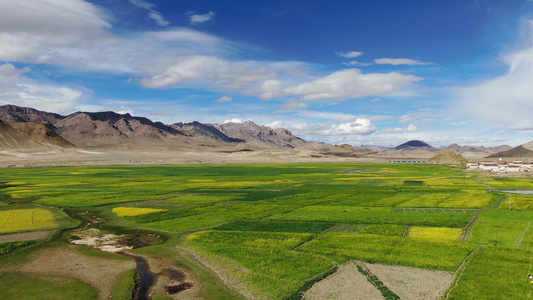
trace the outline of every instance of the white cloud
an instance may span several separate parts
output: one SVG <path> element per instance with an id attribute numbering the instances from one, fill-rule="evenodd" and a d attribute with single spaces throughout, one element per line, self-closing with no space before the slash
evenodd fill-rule
<path id="1" fill-rule="evenodd" d="M 338 54 L 342 57 L 349 58 L 354 58 L 362 55 L 364 53 L 360 51 L 349 51 L 351 52 L 340 53 Z"/>
<path id="2" fill-rule="evenodd" d="M 150 88 L 161 88 L 172 87 L 185 82 L 199 83 L 200 82 L 213 86 L 231 90 L 238 90 L 247 88 L 248 86 L 257 82 L 269 80 L 277 75 L 274 72 L 262 66 L 257 66 L 252 62 L 232 62 L 213 56 L 195 55 L 181 58 L 179 62 L 171 65 L 163 72 L 150 78 L 144 78 L 138 81 L 142 86 Z"/>
<path id="3" fill-rule="evenodd" d="M 140 8 L 144 9 L 148 11 L 148 16 L 152 19 L 156 21 L 157 25 L 162 26 L 167 26 L 171 23 L 167 21 L 166 21 L 160 13 L 156 9 L 156 5 L 153 4 L 143 0 L 129 0 L 132 4 Z"/>
<path id="4" fill-rule="evenodd" d="M 351 114 L 341 113 L 322 111 L 318 111 L 302 110 L 297 112 L 299 116 L 316 120 L 319 119 L 327 120 L 346 121 L 351 120 L 357 118 L 357 117 Z"/>
<path id="5" fill-rule="evenodd" d="M 503 56 L 503 60 L 508 64 L 508 73 L 468 86 L 458 87 L 453 91 L 455 96 L 454 106 L 457 114 L 463 114 L 485 122 L 489 126 L 520 131 L 529 130 L 533 130 L 533 102 L 532 98 L 533 92 L 533 47 L 531 43 L 533 40 L 533 22 L 528 22 L 526 38 L 525 43 L 527 46 L 519 48 L 508 54 Z"/>
<path id="6" fill-rule="evenodd" d="M 461 122 L 453 122 L 449 123 L 449 125 L 454 126 L 462 126 L 467 125 L 470 123 L 463 121 L 459 121 Z"/>
<path id="7" fill-rule="evenodd" d="M 105 30 L 112 27 L 110 23 L 106 21 L 107 17 L 105 13 L 96 6 L 81 0 L 44 0 L 40 1 L 28 0 L 6 1 L 0 10 L 0 60 L 6 61 L 47 62 L 60 51 L 70 47 L 83 47 L 92 45 L 95 40 L 105 43 L 113 41 L 113 36 Z"/>
<path id="8" fill-rule="evenodd" d="M 424 79 L 413 75 L 408 75 L 394 72 L 390 73 L 376 73 L 364 74 L 358 69 L 346 69 L 335 72 L 325 77 L 321 78 L 292 87 L 285 89 L 285 94 L 294 96 L 298 95 L 305 100 L 322 100 L 331 99 L 344 100 L 352 98 L 358 98 L 375 95 L 380 95 L 400 91 L 406 88 L 414 82 Z"/>
<path id="9" fill-rule="evenodd" d="M 267 126 L 274 128 L 284 128 L 289 130 L 294 134 L 298 136 L 307 136 L 313 140 L 319 140 L 318 136 L 325 137 L 329 136 L 333 138 L 341 136 L 352 136 L 369 135 L 376 131 L 376 128 L 368 118 L 357 118 L 346 122 L 338 123 L 322 123 L 310 124 L 307 122 L 301 122 L 293 121 L 289 122 L 277 120 L 267 124 Z"/>
<path id="10" fill-rule="evenodd" d="M 286 110 L 293 110 L 304 109 L 308 107 L 308 105 L 307 103 L 292 99 L 289 99 L 291 100 L 287 100 L 283 105 L 282 108 Z"/>
<path id="11" fill-rule="evenodd" d="M 243 123 L 247 121 L 252 121 L 251 119 L 243 120 L 245 119 L 235 118 L 231 118 L 233 119 L 226 120 L 225 119 L 224 124 L 227 123 Z"/>
<path id="12" fill-rule="evenodd" d="M 433 63 L 428 62 L 421 62 L 417 60 L 405 58 L 399 58 L 395 59 L 391 58 L 381 58 L 379 59 L 374 59 L 375 63 L 380 64 L 402 65 L 409 65 L 413 66 L 420 65 L 429 65 Z"/>
<path id="13" fill-rule="evenodd" d="M 228 96 L 224 96 L 220 98 L 215 101 L 221 103 L 226 102 L 231 102 L 232 100 L 232 98 Z"/>
<path id="14" fill-rule="evenodd" d="M 30 107 L 46 111 L 51 111 L 59 113 L 70 113 L 79 107 L 79 103 L 86 98 L 85 94 L 87 90 L 83 88 L 76 88 L 57 84 L 40 82 L 29 78 L 23 74 L 31 70 L 28 68 L 18 69 L 9 63 L 0 65 L 0 104 L 12 104 L 25 107 Z"/>
<path id="15" fill-rule="evenodd" d="M 437 113 L 433 111 L 427 111 L 423 109 L 418 109 L 418 112 L 403 115 L 399 117 L 399 122 L 402 123 L 420 122 L 423 121 L 434 121 L 437 117 Z"/>
<path id="16" fill-rule="evenodd" d="M 202 24 L 211 20 L 216 16 L 216 13 L 212 11 L 211 11 L 206 14 L 202 15 L 191 13 L 189 14 L 190 22 L 191 25 L 197 25 Z"/>
<path id="17" fill-rule="evenodd" d="M 376 128 L 369 119 L 365 118 L 357 118 L 355 121 L 351 122 L 336 124 L 331 125 L 329 129 L 324 132 L 325 135 L 365 135 L 370 134 L 376 131 Z"/>
<path id="18" fill-rule="evenodd" d="M 358 61 L 351 61 L 349 62 L 344 62 L 343 64 L 347 66 L 353 66 L 358 65 Z"/>
<path id="19" fill-rule="evenodd" d="M 378 132 L 376 133 L 379 134 L 399 134 L 409 132 L 414 132 L 418 131 L 418 127 L 416 125 L 410 124 L 406 126 L 401 128 L 385 129 Z"/>

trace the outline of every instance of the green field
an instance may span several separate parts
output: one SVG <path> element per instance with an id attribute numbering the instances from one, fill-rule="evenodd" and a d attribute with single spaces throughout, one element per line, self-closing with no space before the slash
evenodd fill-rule
<path id="1" fill-rule="evenodd" d="M 98 226 L 115 230 L 143 230 L 167 235 L 169 242 L 140 250 L 172 257 L 180 264 L 186 264 L 174 250 L 177 245 L 187 246 L 223 268 L 255 294 L 274 299 L 298 298 L 301 292 L 348 261 L 355 260 L 454 272 L 459 273 L 447 295 L 451 299 L 489 299 L 489 293 L 496 299 L 533 299 L 533 288 L 527 279 L 528 272 L 533 273 L 533 198 L 529 195 L 513 195 L 513 210 L 509 211 L 508 194 L 492 193 L 484 183 L 498 189 L 533 189 L 533 180 L 488 178 L 466 173 L 460 166 L 444 166 L 420 164 L 270 164 L 266 165 L 206 165 L 77 167 L 26 169 L 4 169 L 0 174 L 0 229 L 3 233 L 68 227 L 67 213 L 74 218 L 81 213 L 91 212 L 104 220 Z M 39 223 L 36 211 L 49 213 L 48 223 Z M 222 298 L 215 288 L 204 292 L 206 298 Z M 93 293 L 88 287 L 79 287 L 86 293 Z M 191 270 L 200 272 L 198 265 Z"/>

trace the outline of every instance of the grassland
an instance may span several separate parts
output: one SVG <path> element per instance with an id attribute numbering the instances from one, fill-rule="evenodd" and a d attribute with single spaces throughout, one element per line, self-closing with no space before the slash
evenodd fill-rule
<path id="1" fill-rule="evenodd" d="M 471 291 L 492 290 L 498 299 L 516 293 L 523 299 L 533 298 L 526 275 L 533 270 L 529 264 L 533 245 L 533 208 L 531 196 L 513 195 L 513 210 L 509 211 L 506 195 L 491 192 L 485 183 L 499 189 L 533 189 L 533 183 L 526 179 L 477 178 L 455 166 L 384 164 L 279 164 L 274 165 L 219 165 L 74 167 L 39 169 L 5 169 L 0 175 L 0 194 L 3 205 L 0 209 L 0 230 L 18 222 L 28 227 L 9 228 L 1 233 L 42 229 L 28 217 L 30 211 L 48 212 L 57 226 L 66 223 L 60 215 L 66 211 L 73 216 L 89 212 L 104 219 L 97 225 L 123 231 L 142 229 L 168 235 L 170 242 L 142 250 L 180 258 L 173 248 L 178 245 L 186 246 L 229 271 L 230 275 L 255 294 L 274 299 L 298 298 L 300 293 L 341 265 L 354 260 L 460 273 L 448 295 L 451 299 L 472 299 Z M 502 268 L 511 275 L 503 278 L 496 292 L 492 278 L 482 279 Z M 215 298 L 211 289 L 204 297 Z M 120 289 L 129 286 L 126 279 Z M 525 273 L 516 275 L 514 269 Z"/>

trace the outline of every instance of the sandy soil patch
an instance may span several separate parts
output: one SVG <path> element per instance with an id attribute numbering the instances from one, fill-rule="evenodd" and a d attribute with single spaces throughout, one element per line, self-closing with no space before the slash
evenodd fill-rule
<path id="1" fill-rule="evenodd" d="M 16 233 L 12 234 L 0 235 L 0 243 L 14 242 L 35 240 L 46 239 L 50 233 L 50 231 L 36 231 L 38 232 L 34 232 Z"/>
<path id="2" fill-rule="evenodd" d="M 379 264 L 370 264 L 362 262 L 349 262 L 338 269 L 336 273 L 313 285 L 304 295 L 303 299 L 309 300 L 318 299 L 384 299 L 380 291 L 368 281 L 366 277 L 358 271 L 357 266 L 362 266 L 367 268 L 371 274 L 377 277 L 388 289 L 396 294 L 402 299 L 425 300 L 430 299 L 440 299 L 445 293 L 451 284 L 453 279 L 453 273 L 441 271 L 436 271 L 400 266 L 391 266 Z"/>
<path id="3" fill-rule="evenodd" d="M 61 246 L 63 247 L 46 248 L 36 251 L 29 262 L 25 263 L 20 269 L 21 272 L 43 274 L 51 274 L 74 278 L 79 280 L 94 287 L 98 290 L 99 299 L 106 299 L 111 294 L 113 287 L 117 282 L 118 276 L 126 270 L 135 269 L 136 265 L 133 260 L 118 260 L 87 255 L 82 253 L 74 246 Z"/>
<path id="4" fill-rule="evenodd" d="M 366 277 L 357 270 L 357 264 L 354 262 L 350 262 L 340 267 L 334 274 L 315 284 L 304 294 L 302 299 L 309 300 L 335 299 L 338 300 L 359 300 L 376 299 L 374 300 L 384 299 L 381 293 L 372 284 L 367 281 Z"/>
<path id="5" fill-rule="evenodd" d="M 376 276 L 392 291 L 402 299 L 424 300 L 429 299 L 441 299 L 451 284 L 453 279 L 453 273 L 443 271 L 427 270 L 423 269 L 399 266 L 390 266 L 378 264 L 365 264 L 372 274 Z"/>

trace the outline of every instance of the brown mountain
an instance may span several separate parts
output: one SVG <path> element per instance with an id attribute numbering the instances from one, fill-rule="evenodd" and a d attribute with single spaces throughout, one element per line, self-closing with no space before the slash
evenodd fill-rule
<path id="1" fill-rule="evenodd" d="M 397 146 L 393 148 L 395 149 L 394 150 L 408 151 L 412 151 L 416 150 L 423 149 L 430 151 L 435 151 L 436 153 L 437 149 L 436 148 L 422 141 L 418 140 L 412 140 Z"/>
<path id="2" fill-rule="evenodd" d="M 230 122 L 220 125 L 216 124 L 212 126 L 231 138 L 241 140 L 247 144 L 257 148 L 293 148 L 299 145 L 307 143 L 302 139 L 295 136 L 289 131 L 283 128 L 273 129 L 267 126 L 260 126 L 248 120 L 242 123 L 236 123 Z"/>
<path id="3" fill-rule="evenodd" d="M 358 157 L 376 153 L 375 151 L 364 146 L 354 147 L 350 145 L 346 144 L 343 144 L 336 146 L 323 154 L 330 154 L 338 156 L 351 157 Z"/>
<path id="4" fill-rule="evenodd" d="M 10 123 L 9 125 L 13 128 L 17 130 L 32 140 L 42 144 L 56 145 L 62 147 L 74 147 L 74 145 L 66 140 L 54 131 L 45 125 L 32 123 L 33 122 L 28 122 L 24 123 Z"/>
<path id="5" fill-rule="evenodd" d="M 506 151 L 512 149 L 512 147 L 507 145 L 503 145 L 496 147 L 473 146 L 461 146 L 457 144 L 452 144 L 442 149 L 444 151 L 450 151 L 461 154 L 471 156 L 485 156 L 499 152 Z"/>
<path id="6" fill-rule="evenodd" d="M 231 149 L 242 143 L 253 148 L 293 148 L 298 145 L 305 144 L 305 141 L 293 135 L 287 130 L 281 128 L 275 129 L 265 126 L 260 126 L 250 121 L 242 123 L 230 123 L 219 125 L 204 124 L 197 122 L 166 125 L 160 122 L 155 122 L 143 117 L 136 117 L 129 114 L 120 114 L 113 112 L 78 112 L 65 116 L 12 105 L 0 106 L 0 118 L 13 123 L 33 122 L 54 130 L 60 136 L 78 146 L 103 146 L 114 147 L 119 146 L 136 147 L 159 146 L 171 147 L 176 146 L 191 146 L 224 147 Z"/>
<path id="7" fill-rule="evenodd" d="M 518 145 L 520 146 L 515 147 L 510 150 L 500 152 L 487 156 L 487 158 L 521 158 L 528 157 L 533 158 L 533 151 L 527 148 L 522 145 Z"/>
<path id="8" fill-rule="evenodd" d="M 14 155 L 21 153 L 50 152 L 58 149 L 73 148 L 74 146 L 47 127 L 43 125 L 29 122 L 25 123 L 10 123 L 0 120 L 0 150 L 3 154 Z"/>
<path id="9" fill-rule="evenodd" d="M 461 155 L 451 151 L 446 151 L 444 150 L 439 152 L 428 160 L 428 163 L 435 164 L 461 164 L 466 163 L 469 161 Z"/>
<path id="10" fill-rule="evenodd" d="M 6 122 L 12 123 L 16 123 L 31 122 L 36 124 L 40 124 L 48 126 L 52 128 L 54 127 L 53 125 L 65 117 L 58 114 L 45 112 L 34 109 L 33 108 L 21 107 L 13 105 L 4 105 L 0 107 L 0 119 Z"/>

